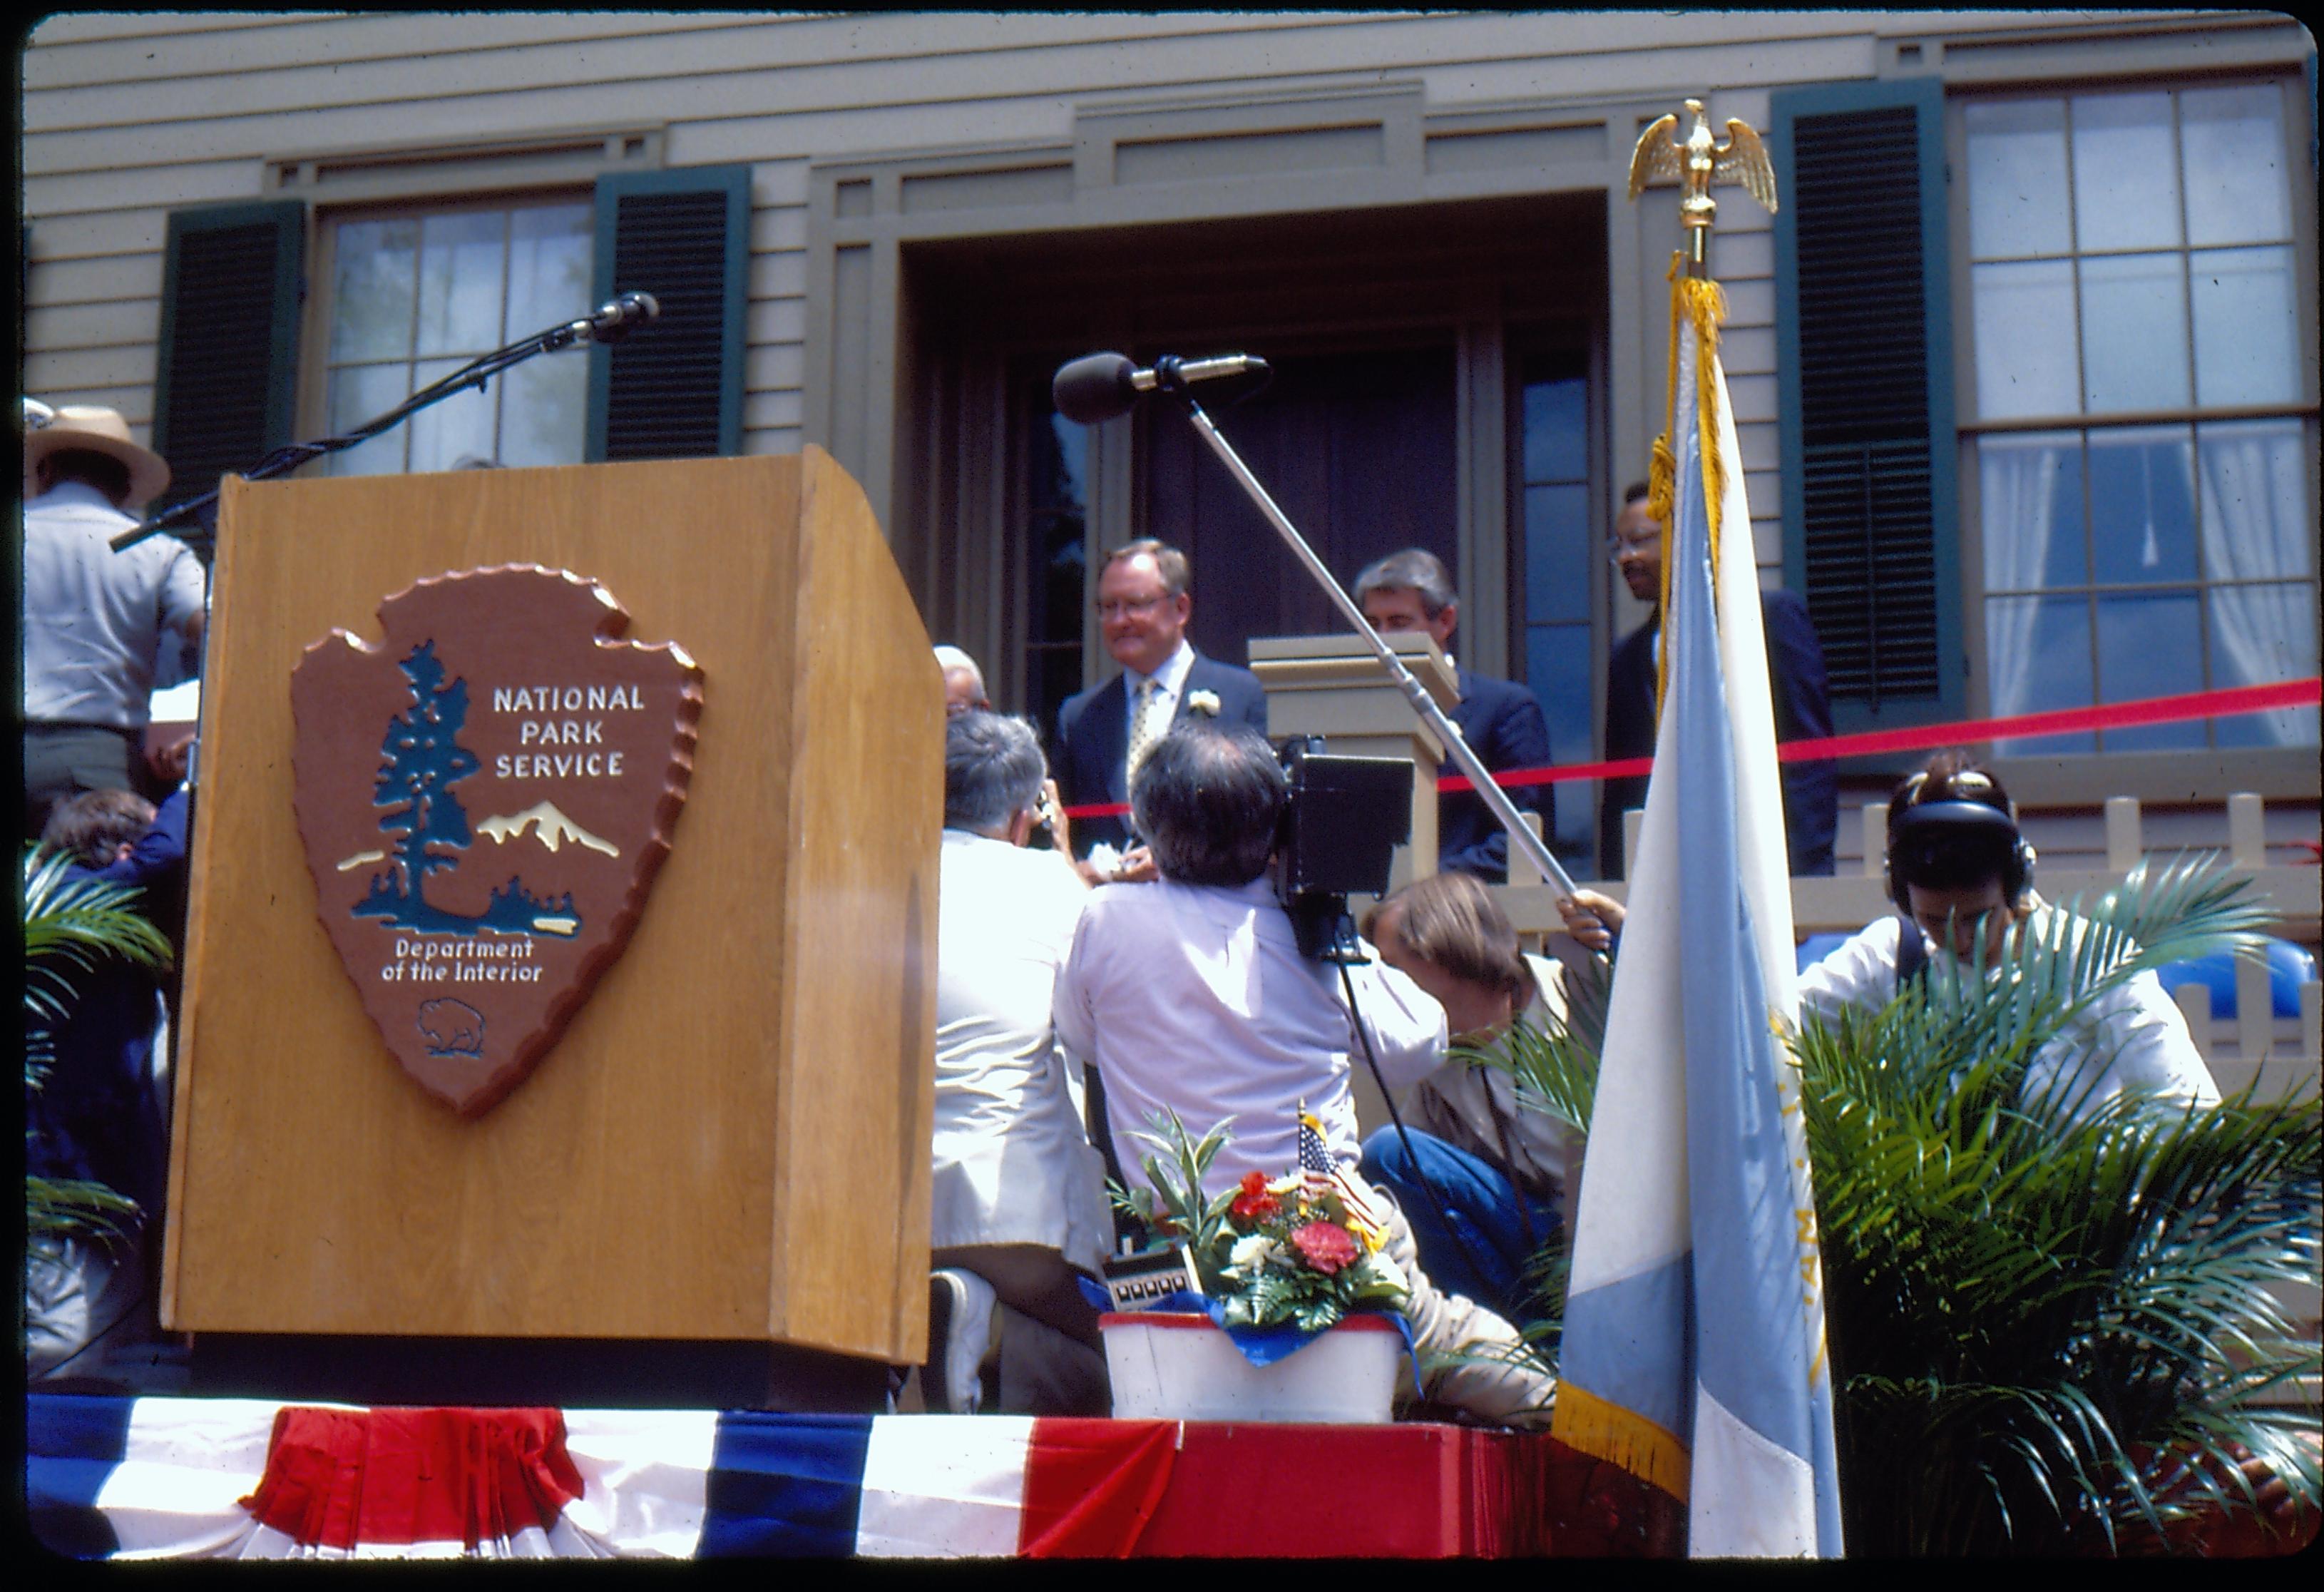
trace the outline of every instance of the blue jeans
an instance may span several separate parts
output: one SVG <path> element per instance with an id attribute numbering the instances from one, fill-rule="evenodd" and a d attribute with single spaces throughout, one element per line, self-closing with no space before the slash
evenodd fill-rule
<path id="1" fill-rule="evenodd" d="M 1376 1130 L 1362 1144 L 1360 1169 L 1365 1178 L 1393 1193 L 1411 1226 L 1422 1269 L 1441 1291 L 1462 1294 L 1522 1327 L 1542 1314 L 1523 1273 L 1536 1248 L 1561 1227 L 1554 1199 L 1521 1194 L 1498 1164 L 1423 1132 L 1410 1132 L 1410 1152 L 1393 1126 Z M 1423 1175 L 1441 1200 L 1450 1228 L 1422 1183 Z"/>

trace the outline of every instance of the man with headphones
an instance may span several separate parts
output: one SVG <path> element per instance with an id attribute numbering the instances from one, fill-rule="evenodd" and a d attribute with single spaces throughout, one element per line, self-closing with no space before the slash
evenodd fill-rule
<path id="1" fill-rule="evenodd" d="M 1901 785 L 1890 804 L 1886 844 L 1887 883 L 1899 912 L 1874 922 L 1800 976 L 1802 1013 L 1834 1014 L 1843 1007 L 1879 1010 L 1934 957 L 1990 967 L 1999 961 L 2012 930 L 2050 934 L 2054 909 L 2033 891 L 2034 850 L 2019 833 L 2002 784 L 1960 752 L 1944 752 Z M 2136 1089 L 2174 1105 L 2216 1105 L 2220 1096 L 2176 1006 L 2150 970 L 2112 987 L 2030 1061 L 2021 1097 L 2028 1105 L 2047 1105 L 2070 1120 L 2083 1119 L 2117 1094 Z"/>
<path id="2" fill-rule="evenodd" d="M 1888 888 L 1899 911 L 1870 924 L 1799 976 L 1801 1013 L 1830 1016 L 1849 1006 L 1877 1013 L 1936 958 L 1991 968 L 2001 959 L 2013 930 L 2052 935 L 2059 910 L 2042 901 L 2032 886 L 2035 853 L 2017 829 L 2004 787 L 1962 752 L 1948 750 L 1904 782 L 1890 803 L 1886 852 Z M 2144 971 L 2106 991 L 2030 1060 L 2019 1097 L 2028 1106 L 2054 1111 L 2069 1123 L 2085 1119 L 2118 1094 L 2135 1089 L 2171 1106 L 2217 1105 L 2220 1095 L 2190 1034 L 2183 1016 L 2152 971 Z M 1618 933 L 1622 911 L 1600 897 L 1591 902 L 1605 930 Z M 2078 920 L 2068 919 L 2068 936 L 2079 934 Z"/>
<path id="3" fill-rule="evenodd" d="M 1923 931 L 1919 940 L 1901 934 L 1896 970 L 1898 986 L 1916 974 L 1931 949 L 1943 945 L 1959 961 L 1975 958 L 1979 924 L 1983 926 L 1983 958 L 1991 964 L 2003 950 L 2007 930 L 2041 903 L 2031 889 L 2035 854 L 2018 830 L 1999 783 L 1958 753 L 1946 753 L 1903 782 L 1889 807 L 1884 864 L 1886 887 L 1901 912 Z"/>

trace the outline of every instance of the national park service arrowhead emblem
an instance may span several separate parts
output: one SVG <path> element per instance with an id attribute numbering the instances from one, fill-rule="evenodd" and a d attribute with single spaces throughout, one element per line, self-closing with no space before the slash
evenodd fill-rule
<path id="1" fill-rule="evenodd" d="M 621 641 L 629 617 L 595 581 L 535 566 L 506 566 L 423 579 L 379 606 L 383 640 L 374 645 L 340 629 L 310 645 L 292 674 L 295 805 L 324 924 L 388 1049 L 418 1084 L 466 1116 L 483 1114 L 524 1079 L 560 1037 L 635 927 L 687 794 L 702 701 L 703 671 L 675 644 Z"/>

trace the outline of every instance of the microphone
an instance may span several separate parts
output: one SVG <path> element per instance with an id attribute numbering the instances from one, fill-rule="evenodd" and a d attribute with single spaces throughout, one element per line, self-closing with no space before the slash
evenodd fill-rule
<path id="1" fill-rule="evenodd" d="M 1194 360 L 1165 356 L 1150 369 L 1138 369 L 1127 356 L 1107 351 L 1078 358 L 1059 368 L 1053 381 L 1053 400 L 1058 411 L 1078 424 L 1095 424 L 1129 412 L 1142 393 L 1158 389 L 1175 391 L 1194 382 L 1268 373 L 1268 363 L 1255 356 L 1235 354 Z"/>
<path id="2" fill-rule="evenodd" d="M 626 291 L 604 304 L 593 314 L 570 323 L 570 329 L 579 339 L 603 344 L 612 344 L 627 336 L 630 330 L 655 320 L 660 312 L 658 300 L 649 292 Z"/>

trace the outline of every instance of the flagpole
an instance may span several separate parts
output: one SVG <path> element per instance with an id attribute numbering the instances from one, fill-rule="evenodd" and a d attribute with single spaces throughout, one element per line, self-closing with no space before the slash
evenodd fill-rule
<path id="1" fill-rule="evenodd" d="M 1780 788 L 1739 446 L 1717 355 L 1720 291 L 1707 272 L 1712 182 L 1737 181 L 1772 211 L 1774 174 L 1755 131 L 1729 118 L 1726 143 L 1715 142 L 1699 100 L 1687 101 L 1692 132 L 1669 115 L 1647 127 L 1632 156 L 1631 198 L 1654 180 L 1679 181 L 1688 241 L 1674 270 L 1669 430 L 1654 449 L 1653 499 L 1666 529 L 1662 655 L 1667 677 L 1620 960 L 1609 998 L 1589 1148 L 1576 1200 L 1554 1437 L 1683 1504 L 1689 1556 L 1837 1555 L 1844 1550 L 1812 1184 L 1786 1021 L 1795 1008 Z"/>
<path id="2" fill-rule="evenodd" d="M 1543 838 L 1535 833 L 1466 741 L 1459 728 L 1380 635 L 1184 386 L 1171 386 L 1166 377 L 1163 385 L 1182 402 L 1197 432 L 1366 643 L 1422 720 L 1437 737 L 1488 808 L 1508 833 L 1512 851 L 1524 850 L 1544 876 L 1566 896 L 1577 887 Z"/>

